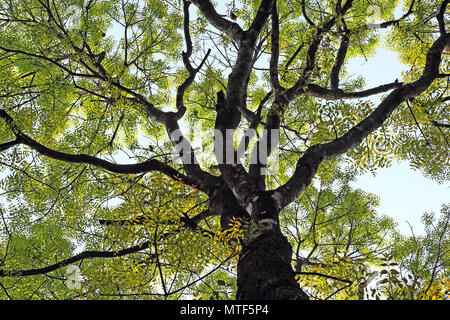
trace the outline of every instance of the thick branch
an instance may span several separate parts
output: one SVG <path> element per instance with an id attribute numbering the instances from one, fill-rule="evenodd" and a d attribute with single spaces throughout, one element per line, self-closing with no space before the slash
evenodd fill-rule
<path id="1" fill-rule="evenodd" d="M 337 90 L 339 85 L 339 74 L 343 64 L 344 63 L 348 48 L 349 44 L 349 38 L 345 33 L 342 37 L 340 47 L 339 47 L 335 62 L 332 69 L 330 77 L 331 90 Z"/>
<path id="2" fill-rule="evenodd" d="M 312 96 L 328 100 L 333 100 L 356 99 L 365 98 L 374 95 L 387 92 L 387 91 L 401 87 L 404 83 L 396 81 L 395 82 L 387 84 L 361 91 L 353 92 L 346 92 L 340 89 L 331 90 L 320 86 L 315 84 L 310 84 L 304 87 L 303 93 Z M 301 93 L 300 91 L 296 93 L 292 92 L 286 97 L 290 100 L 292 99 L 297 95 Z"/>
<path id="3" fill-rule="evenodd" d="M 16 138 L 16 139 L 11 141 L 0 144 L 0 152 L 1 152 L 10 148 L 19 144 L 20 144 L 20 140 Z"/>
<path id="4" fill-rule="evenodd" d="M 228 20 L 224 18 L 219 14 L 216 11 L 214 7 L 209 0 L 190 0 L 190 2 L 197 6 L 202 13 L 209 22 L 215 27 L 222 32 L 226 34 L 237 43 L 240 43 L 241 39 L 242 39 L 243 31 L 239 25 Z"/>
<path id="5" fill-rule="evenodd" d="M 189 75 L 185 80 L 178 88 L 176 98 L 177 117 L 164 117 L 163 121 L 170 139 L 182 161 L 184 170 L 185 170 L 189 177 L 192 177 L 198 181 L 206 181 L 213 176 L 202 170 L 196 159 L 194 150 L 191 144 L 185 137 L 181 131 L 177 121 L 179 119 L 183 116 L 186 111 L 186 107 L 184 105 L 184 96 L 185 92 L 194 80 L 197 74 L 206 61 L 211 51 L 210 49 L 200 64 L 197 68 L 193 68 L 189 59 L 192 53 L 192 42 L 189 30 L 189 1 L 183 0 L 184 10 L 184 34 L 186 45 L 186 51 L 182 53 L 183 62 L 189 74 Z"/>
<path id="6" fill-rule="evenodd" d="M 294 174 L 288 182 L 275 190 L 275 196 L 279 201 L 280 207 L 283 208 L 294 200 L 311 182 L 321 162 L 328 159 L 341 155 L 359 144 L 371 133 L 378 129 L 399 105 L 406 100 L 421 94 L 432 84 L 435 79 L 439 78 L 439 68 L 441 60 L 441 55 L 446 45 L 450 44 L 450 35 L 441 35 L 434 43 L 427 54 L 425 67 L 422 76 L 416 81 L 410 84 L 405 84 L 391 92 L 372 113 L 342 136 L 331 142 L 326 144 L 321 144 L 310 147 L 298 161 Z"/>
<path id="7" fill-rule="evenodd" d="M 155 159 L 150 159 L 141 163 L 131 164 L 118 164 L 110 162 L 109 161 L 85 154 L 70 154 L 51 149 L 39 143 L 16 128 L 15 130 L 16 140 L 2 144 L 0 151 L 2 151 L 10 147 L 21 144 L 26 145 L 42 155 L 53 159 L 70 163 L 80 163 L 92 165 L 98 168 L 104 169 L 111 172 L 122 174 L 136 174 L 154 171 L 160 172 L 175 180 L 180 181 L 185 184 L 198 187 L 202 191 L 206 190 L 199 185 L 198 185 L 195 180 L 185 176 L 166 164 Z M 6 120 L 10 127 L 13 126 L 13 121 L 10 115 L 5 110 L 0 110 L 0 117 Z"/>
<path id="8" fill-rule="evenodd" d="M 268 18 L 272 12 L 274 6 L 276 2 L 276 0 L 262 0 L 259 7 L 256 15 L 250 27 L 247 32 L 251 39 L 252 37 L 253 41 L 255 41 L 261 32 L 266 23 Z"/>
<path id="9" fill-rule="evenodd" d="M 271 16 L 272 18 L 271 42 L 271 48 L 270 71 L 270 77 L 272 88 L 277 98 L 279 86 L 278 72 L 279 52 L 279 19 L 276 5 L 274 3 Z"/>
<path id="10" fill-rule="evenodd" d="M 248 31 L 245 32 L 238 50 L 238 55 L 233 69 L 228 78 L 228 85 L 226 95 L 226 107 L 228 110 L 227 119 L 218 119 L 216 128 L 225 127 L 228 129 L 235 129 L 238 125 L 243 114 L 247 114 L 244 101 L 246 92 L 245 90 L 247 80 L 251 72 L 254 61 L 253 59 L 255 51 L 256 43 L 258 37 L 262 30 L 262 29 L 271 13 L 274 0 L 263 0 L 253 21 Z"/>
<path id="11" fill-rule="evenodd" d="M 254 61 L 254 56 L 257 39 L 268 19 L 272 11 L 274 0 L 262 0 L 257 13 L 249 29 L 244 34 L 238 50 L 238 55 L 233 69 L 228 78 L 228 84 L 226 96 L 218 95 L 217 112 L 215 127 L 222 136 L 223 140 L 227 140 L 227 132 L 234 131 L 240 123 L 241 116 L 246 114 L 245 102 L 246 92 L 246 83 L 251 72 Z M 225 181 L 235 193 L 241 197 L 241 203 L 245 203 L 247 198 L 256 190 L 256 186 L 253 181 L 250 181 L 249 177 L 243 166 L 237 163 L 233 164 L 224 164 L 218 161 L 220 170 L 223 176 Z M 233 157 L 236 157 L 236 150 L 226 150 L 227 141 L 224 142 L 222 155 L 227 158 L 226 152 L 233 152 Z M 255 120 L 255 114 L 251 114 L 251 118 Z"/>
<path id="12" fill-rule="evenodd" d="M 274 130 L 279 129 L 280 123 L 280 119 L 284 104 L 280 96 L 280 91 L 282 88 L 279 82 L 278 66 L 279 58 L 279 19 L 276 1 L 273 5 L 271 16 L 272 21 L 271 40 L 270 78 L 272 88 L 272 92 L 274 92 L 275 100 L 267 116 L 264 132 L 254 147 L 251 157 L 251 164 L 249 170 L 249 174 L 256 183 L 256 185 L 259 191 L 265 190 L 265 177 L 268 157 L 272 152 L 276 146 L 271 143 L 273 140 L 271 135 L 275 134 Z M 265 150 L 265 152 L 260 152 L 260 150 Z"/>
<path id="13" fill-rule="evenodd" d="M 437 18 L 439 26 L 439 29 L 442 36 L 446 35 L 447 33 L 445 26 L 445 20 L 444 15 L 447 6 L 450 1 L 448 0 L 446 0 L 441 3 L 440 9 L 438 13 L 436 18 Z"/>

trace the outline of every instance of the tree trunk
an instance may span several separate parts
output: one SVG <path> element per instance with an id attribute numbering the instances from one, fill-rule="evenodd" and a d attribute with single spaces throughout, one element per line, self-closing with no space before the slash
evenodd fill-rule
<path id="1" fill-rule="evenodd" d="M 240 255 L 238 263 L 237 276 L 237 283 L 238 289 L 236 299 L 241 300 L 309 300 L 308 296 L 299 286 L 295 279 L 295 274 L 291 265 L 292 253 L 292 248 L 290 244 L 280 231 L 278 225 L 273 224 L 270 228 L 264 228 L 259 235 L 246 245 Z"/>
<path id="2" fill-rule="evenodd" d="M 245 224 L 244 238 L 241 239 L 243 248 L 239 256 L 237 271 L 237 300 L 309 300 L 308 296 L 299 286 L 295 278 L 295 273 L 291 265 L 292 257 L 292 248 L 286 237 L 282 234 L 279 224 L 279 204 L 276 196 L 269 193 L 262 192 L 252 197 L 246 211 L 226 185 L 215 193 L 211 195 L 210 210 L 220 212 L 222 230 L 229 229 L 229 222 L 232 217 L 244 220 L 249 224 Z"/>

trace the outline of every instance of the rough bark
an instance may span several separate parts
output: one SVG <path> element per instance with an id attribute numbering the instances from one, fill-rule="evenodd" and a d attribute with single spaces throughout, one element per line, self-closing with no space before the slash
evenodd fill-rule
<path id="1" fill-rule="evenodd" d="M 299 286 L 295 279 L 295 274 L 291 265 L 292 257 L 292 248 L 290 244 L 280 231 L 277 225 L 271 224 L 272 228 L 268 226 L 254 239 L 244 247 L 243 251 L 240 255 L 237 272 L 237 282 L 238 290 L 236 298 L 239 300 L 309 300 L 308 296 Z"/>
<path id="2" fill-rule="evenodd" d="M 279 205 L 276 199 L 264 193 L 262 193 L 253 199 L 252 205 L 247 208 L 247 211 L 250 215 L 250 224 L 247 233 L 242 241 L 243 249 L 240 253 L 238 262 L 237 273 L 237 285 L 238 289 L 236 299 L 241 300 L 308 300 L 309 298 L 299 286 L 295 278 L 295 274 L 291 264 L 292 258 L 292 248 L 286 237 L 282 233 L 279 226 Z"/>

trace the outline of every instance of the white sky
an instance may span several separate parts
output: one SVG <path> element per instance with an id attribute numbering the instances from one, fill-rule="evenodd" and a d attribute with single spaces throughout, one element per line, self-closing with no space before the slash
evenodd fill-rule
<path id="1" fill-rule="evenodd" d="M 385 214 L 395 219 L 399 224 L 398 228 L 404 235 L 411 235 L 410 224 L 413 229 L 415 235 L 423 234 L 424 230 L 421 221 L 421 217 L 424 212 L 433 212 L 437 215 L 440 214 L 441 204 L 450 202 L 450 183 L 448 182 L 440 185 L 424 177 L 420 172 L 412 170 L 407 162 L 403 162 L 388 168 L 379 169 L 375 177 L 369 173 L 362 176 L 352 185 L 365 191 L 373 193 L 379 196 L 381 204 L 377 211 L 381 214 Z"/>

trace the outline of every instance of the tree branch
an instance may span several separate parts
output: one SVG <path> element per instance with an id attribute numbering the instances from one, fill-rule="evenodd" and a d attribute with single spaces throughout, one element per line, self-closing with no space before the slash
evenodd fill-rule
<path id="1" fill-rule="evenodd" d="M 8 149 L 12 147 L 21 144 L 20 139 L 19 139 L 15 138 L 17 139 L 11 141 L 0 144 L 0 152 L 1 152 Z"/>
<path id="2" fill-rule="evenodd" d="M 403 16 L 398 19 L 387 21 L 380 24 L 370 25 L 365 26 L 366 29 L 373 29 L 386 28 L 392 25 L 397 25 L 403 20 L 413 13 L 413 9 L 415 2 L 415 0 L 412 0 L 412 1 L 408 10 Z"/>
<path id="3" fill-rule="evenodd" d="M 349 37 L 347 34 L 343 34 L 341 39 L 341 43 L 339 48 L 338 51 L 335 62 L 332 69 L 330 77 L 330 81 L 331 89 L 335 91 L 338 89 L 339 83 L 339 74 L 343 64 L 344 63 L 348 48 L 349 44 Z"/>
<path id="4" fill-rule="evenodd" d="M 353 92 L 346 92 L 340 89 L 331 90 L 320 86 L 315 84 L 309 84 L 303 88 L 303 92 L 308 95 L 328 100 L 358 99 L 363 98 L 370 97 L 370 96 L 386 92 L 393 89 L 400 88 L 404 83 L 396 81 L 391 83 L 379 86 L 365 90 L 361 91 Z M 301 92 L 294 94 L 294 92 L 290 92 L 287 96 L 288 99 L 291 100 L 298 94 Z"/>
<path id="5" fill-rule="evenodd" d="M 270 71 L 270 79 L 273 91 L 276 98 L 278 95 L 278 91 L 280 87 L 278 76 L 279 49 L 279 20 L 277 8 L 275 2 L 273 6 L 271 17 L 272 19 L 271 42 L 271 48 Z"/>
<path id="6" fill-rule="evenodd" d="M 85 251 L 78 254 L 74 256 L 43 268 L 39 268 L 23 270 L 0 270 L 0 278 L 2 277 L 31 276 L 45 274 L 59 269 L 66 266 L 83 260 L 97 258 L 112 258 L 119 257 L 142 251 L 150 247 L 152 243 L 149 241 L 144 242 L 144 243 L 131 247 L 120 250 L 108 251 Z"/>
<path id="7" fill-rule="evenodd" d="M 272 11 L 275 0 L 262 0 L 259 7 L 256 15 L 249 29 L 244 32 L 238 51 L 238 55 L 234 66 L 228 78 L 228 84 L 226 96 L 221 93 L 218 94 L 218 100 L 216 105 L 217 113 L 215 124 L 215 128 L 221 135 L 224 140 L 228 140 L 227 132 L 234 132 L 240 122 L 242 115 L 247 114 L 245 105 L 246 89 L 246 82 L 251 72 L 254 61 L 253 61 L 257 39 L 268 19 Z M 257 190 L 256 185 L 250 178 L 243 166 L 238 163 L 231 164 L 219 163 L 219 170 L 220 170 L 225 181 L 240 199 L 240 203 L 246 203 L 249 196 Z M 223 159 L 227 159 L 227 153 L 232 152 L 236 162 L 236 150 L 227 150 L 225 141 L 222 151 Z M 256 121 L 256 115 L 252 113 L 249 115 L 251 119 Z"/>
<path id="8" fill-rule="evenodd" d="M 368 135 L 380 127 L 384 122 L 401 103 L 408 99 L 419 95 L 423 92 L 432 84 L 435 79 L 439 78 L 439 68 L 441 61 L 442 52 L 447 44 L 450 44 L 450 36 L 447 34 L 440 36 L 434 43 L 427 53 L 426 62 L 422 75 L 418 80 L 410 84 L 404 84 L 390 93 L 372 113 L 342 136 L 329 143 L 315 145 L 309 148 L 298 161 L 293 175 L 289 181 L 275 190 L 275 197 L 279 199 L 281 209 L 293 201 L 311 182 L 321 162 L 325 160 L 333 158 L 342 154 L 361 143 Z"/>
<path id="9" fill-rule="evenodd" d="M 238 24 L 230 21 L 226 19 L 222 16 L 217 13 L 214 7 L 209 0 L 190 0 L 190 2 L 197 6 L 202 13 L 209 22 L 215 27 L 222 32 L 226 34 L 237 43 L 240 43 L 244 32 Z"/>
<path id="10" fill-rule="evenodd" d="M 189 60 L 192 54 L 192 42 L 189 29 L 189 8 L 190 2 L 187 0 L 183 0 L 184 10 L 184 36 L 186 44 L 186 50 L 182 54 L 183 62 L 189 74 L 188 78 L 180 85 L 177 91 L 176 100 L 176 109 L 183 113 L 186 111 L 183 100 L 184 94 L 187 89 L 193 82 L 197 73 L 201 69 L 209 55 L 211 51 L 210 48 L 198 67 L 195 70 L 192 66 L 190 60 Z"/>
<path id="11" fill-rule="evenodd" d="M 450 124 L 446 124 L 437 122 L 438 121 L 431 121 L 432 125 L 439 128 L 441 127 L 446 128 L 450 128 Z"/>
<path id="12" fill-rule="evenodd" d="M 445 36 L 447 34 L 445 26 L 445 22 L 444 15 L 447 6 L 450 1 L 448 0 L 444 0 L 441 4 L 439 11 L 436 17 L 438 21 L 439 27 L 440 32 L 441 36 Z"/>
<path id="13" fill-rule="evenodd" d="M 176 170 L 166 164 L 155 159 L 150 159 L 141 163 L 131 164 L 118 164 L 110 162 L 109 161 L 85 154 L 70 154 L 51 149 L 39 143 L 19 130 L 20 129 L 15 129 L 16 140 L 2 144 L 0 148 L 0 152 L 13 146 L 21 144 L 26 145 L 40 154 L 53 159 L 70 163 L 79 163 L 92 165 L 98 168 L 104 169 L 111 172 L 122 174 L 136 174 L 154 171 L 160 172 L 175 180 L 179 181 L 187 185 L 194 186 L 205 192 L 205 189 L 194 180 L 180 173 Z M 9 124 L 13 125 L 13 121 L 10 115 L 4 110 L 0 109 L 0 117 L 6 120 Z"/>
<path id="14" fill-rule="evenodd" d="M 314 26 L 316 25 L 312 22 L 312 21 L 308 16 L 306 12 L 306 7 L 305 0 L 302 0 L 301 7 L 302 5 L 302 13 L 305 19 L 309 25 Z"/>

